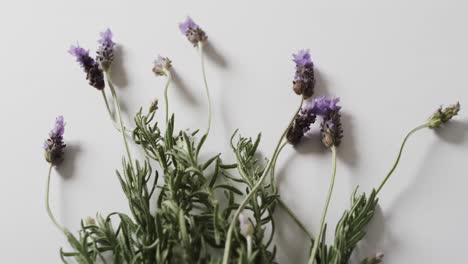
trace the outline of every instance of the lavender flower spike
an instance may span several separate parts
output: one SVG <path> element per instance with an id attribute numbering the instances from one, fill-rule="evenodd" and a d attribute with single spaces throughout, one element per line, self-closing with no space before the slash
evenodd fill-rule
<path id="1" fill-rule="evenodd" d="M 114 52 L 113 47 L 114 49 L 115 44 L 112 39 L 113 35 L 112 31 L 109 28 L 105 31 L 100 33 L 101 39 L 98 40 L 98 43 L 101 44 L 97 52 L 96 60 L 100 65 L 103 70 L 106 71 L 109 69 L 114 59 Z"/>
<path id="2" fill-rule="evenodd" d="M 293 54 L 293 60 L 296 65 L 296 70 L 294 79 L 293 84 L 293 89 L 296 94 L 301 95 L 306 99 L 307 99 L 313 96 L 315 84 L 314 67 L 309 51 L 304 49 L 299 51 L 295 54 Z"/>
<path id="3" fill-rule="evenodd" d="M 152 69 L 155 74 L 159 76 L 163 76 L 168 74 L 168 72 L 172 66 L 172 62 L 169 58 L 158 55 L 157 59 L 154 61 L 154 65 L 153 69 Z"/>
<path id="4" fill-rule="evenodd" d="M 338 98 L 330 98 L 322 96 L 318 98 L 314 99 L 314 105 L 308 110 L 312 113 L 318 116 L 322 116 L 321 129 L 321 137 L 323 145 L 328 148 L 332 146 L 339 146 L 341 142 L 343 135 L 341 120 L 341 116 L 339 111 L 342 107 L 337 105 L 340 99 Z"/>
<path id="5" fill-rule="evenodd" d="M 63 150 L 66 146 L 63 141 L 63 137 L 65 124 L 63 116 L 58 116 L 56 119 L 54 128 L 49 132 L 49 137 L 44 143 L 45 157 L 46 161 L 52 164 L 52 165 L 56 165 L 60 164 L 63 160 L 64 153 Z"/>
<path id="6" fill-rule="evenodd" d="M 312 100 L 307 100 L 301 110 L 295 118 L 294 122 L 288 130 L 286 137 L 289 143 L 293 145 L 297 145 L 302 139 L 305 135 L 310 129 L 311 125 L 315 122 L 316 118 L 316 114 L 311 110 L 314 104 Z"/>
<path id="7" fill-rule="evenodd" d="M 207 40 L 207 37 L 204 31 L 188 16 L 187 16 L 186 20 L 178 25 L 180 30 L 195 47 L 199 44 L 197 43 L 203 42 Z"/>
<path id="8" fill-rule="evenodd" d="M 95 60 L 89 56 L 89 52 L 78 45 L 74 46 L 72 45 L 68 52 L 75 57 L 77 61 L 86 73 L 86 78 L 89 82 L 89 84 L 99 90 L 101 90 L 105 88 L 103 73 L 99 66 Z"/>

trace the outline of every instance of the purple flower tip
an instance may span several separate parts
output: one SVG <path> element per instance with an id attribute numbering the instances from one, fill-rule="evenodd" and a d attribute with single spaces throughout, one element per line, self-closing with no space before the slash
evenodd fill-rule
<path id="1" fill-rule="evenodd" d="M 323 117 L 325 118 L 333 111 L 339 111 L 342 107 L 337 105 L 340 100 L 339 96 L 335 98 L 330 98 L 323 96 L 321 96 L 314 99 L 313 102 L 309 100 L 306 105 L 304 109 L 304 110 Z"/>
<path id="2" fill-rule="evenodd" d="M 185 21 L 181 23 L 179 23 L 179 28 L 181 32 L 185 35 L 186 35 L 190 28 L 191 29 L 197 29 L 198 27 L 198 25 L 188 16 L 187 16 Z"/>
<path id="3" fill-rule="evenodd" d="M 112 31 L 108 28 L 105 31 L 100 33 L 101 39 L 98 40 L 98 43 L 104 46 L 112 47 L 116 44 L 112 41 L 113 35 Z"/>
<path id="4" fill-rule="evenodd" d="M 64 132 L 65 125 L 64 121 L 64 117 L 61 115 L 56 118 L 56 119 L 54 128 L 50 131 L 49 136 L 52 137 L 59 137 L 63 136 Z"/>
<path id="5" fill-rule="evenodd" d="M 75 47 L 75 45 L 71 45 L 70 49 L 68 51 L 71 55 L 75 56 L 78 61 L 81 61 L 82 58 L 86 56 L 89 56 L 89 52 L 83 48 L 81 47 L 77 44 Z"/>
<path id="6" fill-rule="evenodd" d="M 309 49 L 301 49 L 303 50 L 299 50 L 296 54 L 293 54 L 293 61 L 297 64 L 295 65 L 302 66 L 308 64 L 312 64 L 311 57 L 309 51 Z"/>

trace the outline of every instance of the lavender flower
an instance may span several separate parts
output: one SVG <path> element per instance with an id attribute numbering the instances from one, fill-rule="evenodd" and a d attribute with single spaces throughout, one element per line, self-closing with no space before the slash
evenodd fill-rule
<path id="1" fill-rule="evenodd" d="M 156 75 L 161 76 L 167 75 L 168 72 L 172 66 L 172 62 L 169 58 L 158 55 L 157 59 L 154 62 L 153 71 Z"/>
<path id="2" fill-rule="evenodd" d="M 58 116 L 56 119 L 54 128 L 49 132 L 49 137 L 44 143 L 45 157 L 46 161 L 52 164 L 52 165 L 56 165 L 60 164 L 63 160 L 63 156 L 64 154 L 63 150 L 66 146 L 63 141 L 63 137 L 65 124 L 63 116 Z"/>
<path id="3" fill-rule="evenodd" d="M 246 239 L 248 236 L 252 236 L 254 231 L 253 228 L 253 227 L 248 217 L 241 213 L 238 218 L 239 222 L 240 231 L 241 235 L 243 235 Z"/>
<path id="4" fill-rule="evenodd" d="M 86 74 L 86 78 L 89 82 L 90 85 L 100 90 L 104 89 L 105 86 L 104 81 L 103 73 L 98 64 L 94 59 L 89 56 L 89 52 L 78 45 L 74 46 L 72 45 L 68 51 L 71 55 L 75 56 L 77 61 L 84 70 Z"/>
<path id="5" fill-rule="evenodd" d="M 197 46 L 199 42 L 203 42 L 207 40 L 207 37 L 204 31 L 188 16 L 187 16 L 186 20 L 178 25 L 180 30 L 194 46 Z"/>
<path id="6" fill-rule="evenodd" d="M 328 98 L 323 96 L 314 99 L 313 106 L 309 108 L 309 111 L 318 116 L 322 116 L 321 129 L 321 139 L 324 146 L 328 147 L 335 146 L 339 146 L 341 142 L 343 132 L 342 128 L 340 111 L 341 107 L 337 105 L 340 99 L 338 98 Z"/>
<path id="7" fill-rule="evenodd" d="M 458 101 L 457 103 L 449 106 L 444 109 L 442 106 L 429 118 L 428 124 L 429 128 L 430 128 L 434 129 L 447 122 L 455 116 L 457 115 L 460 109 L 460 104 Z"/>
<path id="8" fill-rule="evenodd" d="M 314 67 L 309 51 L 310 50 L 300 50 L 295 54 L 293 54 L 293 60 L 296 65 L 296 70 L 294 79 L 293 84 L 293 89 L 296 94 L 301 95 L 306 99 L 311 97 L 313 95 L 314 91 L 315 84 Z"/>
<path id="9" fill-rule="evenodd" d="M 113 47 L 114 49 L 115 44 L 112 39 L 113 35 L 112 31 L 109 28 L 105 31 L 100 33 L 101 39 L 97 40 L 100 45 L 98 50 L 97 53 L 96 59 L 99 64 L 104 71 L 107 71 L 112 63 L 114 58 L 114 52 Z"/>
<path id="10" fill-rule="evenodd" d="M 316 118 L 316 114 L 311 111 L 312 107 L 312 101 L 308 100 L 296 117 L 293 123 L 288 130 L 286 137 L 289 143 L 293 145 L 297 145 L 308 131 L 310 130 L 311 125 L 315 122 Z"/>

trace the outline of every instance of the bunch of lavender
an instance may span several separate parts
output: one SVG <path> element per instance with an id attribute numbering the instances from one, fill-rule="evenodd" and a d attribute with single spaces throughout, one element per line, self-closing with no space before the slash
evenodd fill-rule
<path id="1" fill-rule="evenodd" d="M 293 84 L 293 91 L 300 96 L 299 106 L 282 133 L 270 158 L 265 162 L 257 158 L 261 135 L 254 138 L 241 136 L 236 130 L 231 138 L 231 146 L 236 159 L 226 163 L 219 154 L 205 160 L 200 158 L 200 153 L 209 135 L 211 123 L 211 102 L 205 70 L 203 49 L 208 36 L 191 18 L 178 25 L 181 31 L 193 45 L 199 49 L 201 68 L 208 104 L 207 125 L 204 133 L 194 130 L 175 130 L 175 115 L 169 112 L 168 89 L 171 83 L 172 60 L 158 55 L 153 68 L 154 74 L 167 78 L 164 90 L 165 118 L 158 122 L 158 100 L 153 101 L 147 110 L 140 108 L 134 119 L 134 128 L 130 129 L 123 123 L 118 96 L 110 78 L 115 46 L 112 33 L 109 29 L 102 33 L 95 60 L 90 56 L 89 51 L 74 45 L 70 50 L 85 72 L 90 85 L 101 91 L 107 111 L 116 130 L 121 134 L 126 153 L 122 160 L 122 169 L 116 173 L 124 194 L 127 198 L 131 214 L 113 212 L 104 217 L 99 214 L 83 219 L 78 233 L 72 232 L 58 223 L 49 207 L 49 190 L 52 168 L 59 165 L 64 158 L 66 145 L 63 140 L 65 122 L 62 116 L 57 117 L 55 125 L 44 145 L 46 161 L 51 164 L 47 180 L 46 203 L 49 216 L 58 229 L 64 233 L 70 244 L 70 250 L 60 250 L 61 259 L 67 264 L 70 258 L 79 263 L 238 263 L 275 263 L 276 248 L 272 243 L 275 232 L 274 214 L 277 206 L 286 211 L 310 239 L 310 254 L 309 263 L 343 264 L 348 262 L 356 245 L 365 235 L 365 227 L 372 219 L 378 200 L 377 196 L 398 165 L 405 144 L 409 137 L 417 131 L 425 128 L 436 129 L 456 116 L 461 106 L 457 104 L 439 109 L 423 124 L 410 131 L 404 139 L 394 165 L 378 187 L 372 190 L 370 195 L 352 193 L 350 209 L 346 210 L 336 227 L 334 243 L 330 245 L 325 244 L 326 216 L 335 181 L 337 149 L 343 137 L 339 102 L 339 98 L 313 97 L 315 81 L 313 64 L 308 50 L 302 50 L 293 55 L 296 68 Z M 278 157 L 285 146 L 300 144 L 318 119 L 321 143 L 332 152 L 332 174 L 326 201 L 319 224 L 319 233 L 314 237 L 281 199 L 275 179 L 275 168 Z M 133 143 L 139 146 L 145 155 L 143 160 L 133 159 L 129 147 L 130 135 Z M 363 260 L 363 264 L 380 263 L 384 254 L 378 253 Z M 114 100 L 109 102 L 106 95 L 105 82 Z"/>

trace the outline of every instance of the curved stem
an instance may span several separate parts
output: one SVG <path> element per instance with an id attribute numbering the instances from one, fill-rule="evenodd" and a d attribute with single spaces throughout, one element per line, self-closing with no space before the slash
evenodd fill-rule
<path id="1" fill-rule="evenodd" d="M 208 111 L 208 122 L 207 126 L 206 135 L 208 135 L 210 131 L 212 114 L 212 106 L 211 101 L 210 94 L 207 81 L 205 69 L 204 57 L 203 46 L 203 42 L 198 42 L 198 46 L 200 54 L 201 64 L 203 78 L 205 87 L 206 95 L 207 97 L 209 110 Z"/>
<path id="2" fill-rule="evenodd" d="M 171 74 L 169 70 L 165 70 L 167 78 L 164 90 L 165 106 L 165 118 L 166 126 L 168 122 L 169 108 L 168 93 L 168 89 L 171 81 Z"/>
<path id="3" fill-rule="evenodd" d="M 110 108 L 108 100 L 106 95 L 104 89 L 102 89 L 101 92 L 103 96 L 103 97 L 106 107 L 108 113 L 113 125 L 116 129 L 116 130 L 120 132 L 120 129 L 118 125 L 115 120 L 115 115 Z"/>
<path id="4" fill-rule="evenodd" d="M 298 108 L 295 112 L 287 127 L 280 137 L 273 153 L 272 157 L 267 164 L 261 176 L 258 181 L 251 190 L 250 192 L 242 202 L 237 209 L 232 219 L 238 219 L 240 213 L 245 207 L 249 201 L 256 193 L 269 171 L 272 165 L 274 159 L 287 132 L 291 126 L 294 121 L 296 116 L 299 112 L 302 106 L 304 99 L 302 98 Z M 226 242 L 224 251 L 222 264 L 229 264 L 230 250 L 232 237 L 232 233 L 236 222 L 232 220 L 227 233 Z"/>
<path id="5" fill-rule="evenodd" d="M 314 238 L 313 236 L 307 229 L 303 224 L 297 217 L 289 207 L 279 198 L 278 201 L 279 203 L 288 214 L 303 231 L 313 243 L 314 242 Z"/>
<path id="6" fill-rule="evenodd" d="M 50 218 L 56 227 L 62 231 L 64 231 L 64 228 L 60 225 L 59 225 L 50 208 L 49 202 L 50 184 L 51 178 L 51 174 L 53 166 L 51 163 L 49 169 L 48 173 L 46 189 L 46 200 L 45 198 L 47 212 Z"/>
<path id="7" fill-rule="evenodd" d="M 110 73 L 106 72 L 106 79 L 115 103 L 119 119 L 120 126 L 120 130 L 123 140 L 127 155 L 130 166 L 133 170 L 133 162 L 129 148 L 125 133 L 125 128 L 123 122 L 120 104 L 115 90 L 113 85 L 110 79 L 109 74 Z"/>
<path id="8" fill-rule="evenodd" d="M 334 185 L 336 173 L 336 147 L 332 145 L 331 149 L 332 153 L 332 174 L 328 192 L 324 208 L 321 217 L 320 226 L 320 230 L 317 238 L 316 243 L 314 243 L 312 251 L 308 262 L 309 264 L 313 264 L 314 263 L 316 254 L 317 254 L 318 246 L 320 243 L 323 233 L 325 222 L 325 220 L 331 197 Z"/>
<path id="9" fill-rule="evenodd" d="M 248 235 L 246 239 L 247 241 L 247 258 L 249 262 L 252 254 L 252 236 L 250 235 Z"/>
<path id="10" fill-rule="evenodd" d="M 419 130 L 426 128 L 430 125 L 426 123 L 427 124 L 420 125 L 408 132 L 403 141 L 400 147 L 399 152 L 397 156 L 397 158 L 394 163 L 390 170 L 376 191 L 376 194 L 380 193 L 379 192 L 388 180 L 396 168 L 399 162 L 405 145 L 410 136 Z"/>

